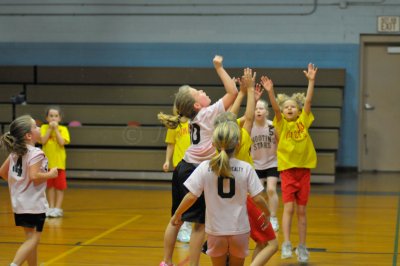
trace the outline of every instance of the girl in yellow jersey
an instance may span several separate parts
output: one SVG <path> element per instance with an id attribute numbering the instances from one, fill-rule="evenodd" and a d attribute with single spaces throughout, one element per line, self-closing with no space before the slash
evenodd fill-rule
<path id="1" fill-rule="evenodd" d="M 64 192 L 67 188 L 66 175 L 66 152 L 65 145 L 70 144 L 70 135 L 67 127 L 59 124 L 62 118 L 61 111 L 58 106 L 50 106 L 46 111 L 46 120 L 49 124 L 43 124 L 40 128 L 42 148 L 49 161 L 49 168 L 57 167 L 58 171 L 58 177 L 54 179 L 49 179 L 47 182 L 47 192 L 50 208 L 46 214 L 49 217 L 63 217 L 63 212 L 62 205 L 64 197 Z"/>
<path id="2" fill-rule="evenodd" d="M 163 166 L 163 170 L 167 172 L 169 171 L 171 159 L 172 159 L 173 166 L 174 170 L 178 164 L 183 158 L 186 151 L 190 145 L 190 136 L 189 123 L 187 118 L 183 117 L 180 124 L 177 128 L 173 129 L 168 128 L 165 140 L 167 144 L 166 154 L 166 158 Z M 179 231 L 177 238 L 177 240 L 186 243 L 190 242 L 190 237 L 192 229 L 192 223 L 188 222 L 184 222 Z M 176 115 L 176 108 L 174 105 L 173 112 Z"/>
<path id="3" fill-rule="evenodd" d="M 261 82 L 263 86 L 267 91 L 275 115 L 273 123 L 275 127 L 278 140 L 277 154 L 278 164 L 278 169 L 281 175 L 281 183 L 282 197 L 284 204 L 284 209 L 282 221 L 284 240 L 282 246 L 281 257 L 284 259 L 292 257 L 292 247 L 290 239 L 291 224 L 296 202 L 297 208 L 299 240 L 299 245 L 297 246 L 296 253 L 300 262 L 307 262 L 309 258 L 309 254 L 306 245 L 306 229 L 307 225 L 306 214 L 306 206 L 308 201 L 310 190 L 310 169 L 315 168 L 317 161 L 316 152 L 308 130 L 314 119 L 311 109 L 311 103 L 314 90 L 314 86 L 317 69 L 314 65 L 310 63 L 307 71 L 303 71 L 308 81 L 308 87 L 306 96 L 300 92 L 289 96 L 280 93 L 276 100 L 272 81 L 266 76 L 261 77 Z"/>

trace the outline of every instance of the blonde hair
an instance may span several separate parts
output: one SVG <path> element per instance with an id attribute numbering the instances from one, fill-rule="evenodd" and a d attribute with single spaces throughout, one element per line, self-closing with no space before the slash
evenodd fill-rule
<path id="1" fill-rule="evenodd" d="M 31 132 L 33 118 L 29 115 L 25 115 L 17 118 L 10 124 L 10 131 L 3 134 L 0 138 L 0 146 L 5 147 L 9 154 L 13 152 L 20 157 L 24 156 L 27 152 L 27 148 L 25 139 L 25 135 Z"/>
<path id="2" fill-rule="evenodd" d="M 175 96 L 174 107 L 176 111 L 176 114 L 172 115 L 165 114 L 161 112 L 157 115 L 158 119 L 168 128 L 175 129 L 180 123 L 181 117 L 185 117 L 189 119 L 193 119 L 196 116 L 197 112 L 194 107 L 195 100 L 190 90 L 192 88 L 188 85 L 182 85 L 179 89 Z"/>
<path id="3" fill-rule="evenodd" d="M 217 176 L 228 177 L 234 178 L 231 173 L 231 170 L 229 162 L 230 157 L 234 154 L 240 140 L 240 129 L 236 122 L 230 121 L 226 121 L 218 124 L 213 133 L 213 144 L 218 152 L 210 161 L 210 166 L 213 171 Z"/>
<path id="4" fill-rule="evenodd" d="M 303 93 L 295 93 L 290 96 L 289 96 L 285 94 L 278 94 L 276 100 L 281 110 L 283 109 L 283 106 L 286 101 L 291 100 L 295 102 L 300 110 L 302 109 L 305 101 L 305 94 Z"/>
<path id="5" fill-rule="evenodd" d="M 236 120 L 237 118 L 235 114 L 231 112 L 224 112 L 217 115 L 217 116 L 214 121 L 214 127 L 217 127 L 220 123 L 227 122 L 231 121 L 236 123 Z"/>

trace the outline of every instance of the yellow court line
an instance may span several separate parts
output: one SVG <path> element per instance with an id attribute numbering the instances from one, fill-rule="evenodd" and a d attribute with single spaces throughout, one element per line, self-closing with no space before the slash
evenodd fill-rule
<path id="1" fill-rule="evenodd" d="M 90 244 L 107 235 L 121 228 L 134 221 L 139 219 L 142 215 L 138 215 L 110 229 L 91 239 L 82 243 L 82 244 L 71 249 L 48 261 L 40 265 L 42 266 L 46 266 L 51 264 L 77 251 L 85 246 Z"/>

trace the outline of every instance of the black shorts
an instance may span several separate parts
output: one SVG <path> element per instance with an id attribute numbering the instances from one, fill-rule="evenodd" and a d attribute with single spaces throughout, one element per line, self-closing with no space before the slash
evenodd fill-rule
<path id="1" fill-rule="evenodd" d="M 14 213 L 14 217 L 16 226 L 20 226 L 30 228 L 36 228 L 37 233 L 38 232 L 42 232 L 46 217 L 46 213 L 36 214 L 18 214 Z"/>
<path id="2" fill-rule="evenodd" d="M 189 191 L 183 184 L 193 172 L 197 166 L 186 162 L 183 160 L 177 165 L 173 173 L 172 182 L 172 205 L 171 214 L 173 215 L 184 197 Z M 205 224 L 205 203 L 204 194 L 202 194 L 197 200 L 182 216 L 182 220 L 187 222 L 191 222 Z"/>
<path id="3" fill-rule="evenodd" d="M 261 178 L 274 177 L 279 178 L 279 173 L 277 169 L 277 167 L 273 167 L 263 170 L 256 170 L 256 172 L 259 178 Z"/>

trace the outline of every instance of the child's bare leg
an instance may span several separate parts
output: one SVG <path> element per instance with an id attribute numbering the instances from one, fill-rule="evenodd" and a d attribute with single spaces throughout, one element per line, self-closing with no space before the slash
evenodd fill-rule
<path id="1" fill-rule="evenodd" d="M 27 258 L 27 262 L 29 266 L 36 266 L 37 264 L 37 246 L 35 246 L 35 247 L 28 256 Z"/>
<path id="2" fill-rule="evenodd" d="M 283 212 L 282 225 L 283 229 L 284 241 L 290 241 L 290 236 L 292 220 L 293 215 L 294 211 L 294 203 L 292 202 L 286 202 L 288 203 L 284 203 L 284 208 Z"/>
<path id="3" fill-rule="evenodd" d="M 53 187 L 47 189 L 47 194 L 49 205 L 50 208 L 54 208 L 55 206 L 55 188 Z"/>
<path id="4" fill-rule="evenodd" d="M 297 208 L 298 224 L 299 240 L 299 244 L 304 245 L 305 245 L 306 241 L 307 222 L 306 211 L 306 206 L 304 205 L 298 205 Z"/>
<path id="5" fill-rule="evenodd" d="M 268 177 L 267 180 L 267 187 L 268 201 L 270 210 L 270 214 L 272 217 L 276 217 L 278 206 L 279 203 L 278 196 L 276 188 L 277 186 L 278 178 L 274 177 Z"/>
<path id="6" fill-rule="evenodd" d="M 36 261 L 37 254 L 33 255 L 32 252 L 36 252 L 37 245 L 38 245 L 40 240 L 41 232 L 36 232 L 36 229 L 32 228 L 28 228 L 24 227 L 25 236 L 26 238 L 25 242 L 21 245 L 17 251 L 15 256 L 13 262 L 14 263 L 21 266 L 24 261 L 28 260 L 28 265 L 31 266 L 36 266 L 37 264 L 37 259 Z"/>
<path id="7" fill-rule="evenodd" d="M 175 245 L 178 232 L 179 232 L 180 226 L 174 226 L 170 224 L 172 223 L 168 223 L 164 236 L 164 257 L 163 261 L 168 264 L 172 264 L 172 258 Z"/>
<path id="8" fill-rule="evenodd" d="M 240 266 L 244 265 L 245 258 L 240 258 L 230 255 L 229 258 L 229 265 L 232 266 Z"/>
<path id="9" fill-rule="evenodd" d="M 205 224 L 194 223 L 194 224 L 191 235 L 190 242 L 189 250 L 190 256 L 190 266 L 198 266 L 200 258 L 202 246 L 205 238 Z"/>
<path id="10" fill-rule="evenodd" d="M 62 204 L 64 196 L 64 190 L 57 190 L 59 189 L 55 190 L 56 196 L 56 202 L 55 207 L 61 209 L 62 209 Z"/>
<path id="11" fill-rule="evenodd" d="M 212 265 L 215 266 L 226 266 L 227 254 L 224 255 L 219 257 L 211 257 Z"/>
<path id="12" fill-rule="evenodd" d="M 256 247 L 253 253 L 253 257 L 252 261 L 251 266 L 264 266 L 275 253 L 277 252 L 278 248 L 278 242 L 275 238 L 274 240 L 268 241 L 268 244 L 261 244 L 257 243 Z"/>

